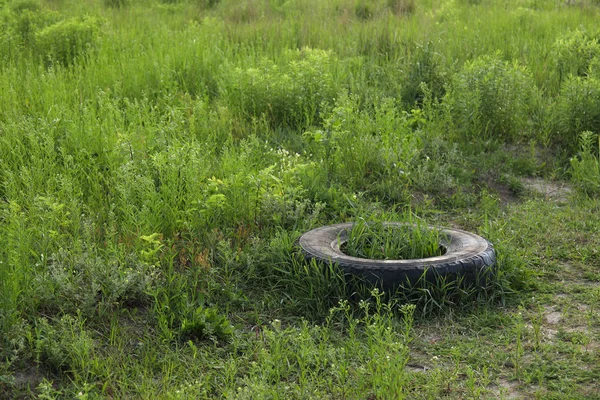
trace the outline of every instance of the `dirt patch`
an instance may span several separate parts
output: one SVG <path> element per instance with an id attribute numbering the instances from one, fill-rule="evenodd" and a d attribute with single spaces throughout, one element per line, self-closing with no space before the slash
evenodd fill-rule
<path id="1" fill-rule="evenodd" d="M 407 364 L 405 368 L 407 370 L 406 371 L 414 373 L 421 373 L 426 372 L 430 370 L 430 368 L 426 366 L 422 366 L 417 364 Z"/>
<path id="2" fill-rule="evenodd" d="M 525 188 L 533 192 L 544 196 L 545 198 L 559 202 L 566 202 L 573 191 L 565 182 L 558 182 L 548 181 L 541 178 L 522 178 L 521 181 Z"/>
<path id="3" fill-rule="evenodd" d="M 39 370 L 35 367 L 32 366 L 20 371 L 15 372 L 13 376 L 14 380 L 13 382 L 14 388 L 20 391 L 26 391 L 35 389 L 41 382 L 43 378 L 43 376 Z"/>
<path id="4" fill-rule="evenodd" d="M 563 318 L 562 313 L 558 312 L 559 311 L 555 311 L 550 313 L 545 316 L 545 320 L 548 324 L 555 325 L 559 323 Z"/>
<path id="5" fill-rule="evenodd" d="M 518 197 L 513 190 L 511 190 L 509 186 L 503 184 L 497 183 L 493 183 L 489 185 L 497 194 L 501 203 L 505 204 L 519 200 Z"/>
<path id="6" fill-rule="evenodd" d="M 517 389 L 519 385 L 517 381 L 510 381 L 505 379 L 501 379 L 497 385 L 490 387 L 491 392 L 496 398 L 505 399 L 521 399 L 526 398 L 522 392 Z"/>

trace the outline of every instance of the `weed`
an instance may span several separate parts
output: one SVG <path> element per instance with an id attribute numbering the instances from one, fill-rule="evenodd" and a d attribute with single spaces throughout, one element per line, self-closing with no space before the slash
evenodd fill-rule
<path id="1" fill-rule="evenodd" d="M 234 330 L 229 321 L 214 308 L 197 308 L 181 321 L 180 333 L 183 339 L 189 338 L 200 339 L 213 337 L 219 340 L 223 340 L 229 338 L 232 334 Z"/>
<path id="2" fill-rule="evenodd" d="M 471 62 L 467 62 L 460 72 L 452 78 L 448 91 L 444 101 L 450 115 L 456 131 L 468 140 L 477 139 L 482 140 L 489 139 L 513 141 L 519 141 L 529 137 L 531 131 L 530 116 L 537 99 L 537 91 L 530 73 L 526 68 L 515 63 L 504 62 L 497 56 L 483 56 Z"/>
<path id="3" fill-rule="evenodd" d="M 557 133 L 554 138 L 554 143 L 564 148 L 568 151 L 568 155 L 572 155 L 577 152 L 578 142 L 578 135 L 584 131 L 590 131 L 595 132 L 600 123 L 600 80 L 593 77 L 585 78 L 572 76 L 565 81 L 561 88 L 560 95 L 558 100 L 556 117 Z"/>
<path id="4" fill-rule="evenodd" d="M 4 7 L 0 7 L 0 27 L 2 27 L 2 33 L 0 33 L 0 50 L 2 54 L 10 59 L 17 59 L 19 55 L 15 50 L 20 49 L 30 52 L 34 50 L 36 43 L 36 33 L 41 29 L 50 24 L 57 21 L 59 17 L 57 13 L 51 11 L 43 8 L 39 2 L 34 0 L 23 0 L 21 1 L 13 1 L 8 5 Z"/>
<path id="5" fill-rule="evenodd" d="M 296 51 L 289 51 L 285 57 L 288 61 L 280 65 L 268 59 L 261 60 L 256 67 L 246 68 L 230 66 L 224 72 L 221 85 L 223 97 L 227 99 L 227 103 L 234 108 L 243 116 L 247 118 L 258 118 L 264 115 L 273 124 L 300 128 L 309 126 L 320 120 L 320 111 L 325 104 L 331 103 L 337 92 L 338 87 L 332 72 L 336 62 L 335 57 L 331 52 L 315 49 L 306 48 Z"/>
<path id="6" fill-rule="evenodd" d="M 430 95 L 430 100 L 442 99 L 446 91 L 445 84 L 448 80 L 447 73 L 442 66 L 441 54 L 436 51 L 433 42 L 425 42 L 427 43 L 417 45 L 412 56 L 408 69 L 404 74 L 403 84 L 401 90 L 401 95 L 402 99 L 407 106 L 422 105 L 426 95 Z M 425 88 L 422 84 L 426 84 Z"/>
<path id="7" fill-rule="evenodd" d="M 600 165 L 597 154 L 600 149 L 600 142 L 597 134 L 589 131 L 581 132 L 580 139 L 581 150 L 579 155 L 570 159 L 572 171 L 571 174 L 571 179 L 574 184 L 584 192 L 590 194 L 597 194 L 600 190 Z"/>
<path id="8" fill-rule="evenodd" d="M 81 19 L 72 19 L 61 21 L 45 28 L 36 33 L 36 45 L 37 51 L 47 64 L 51 64 L 56 63 L 65 66 L 71 65 L 78 59 L 84 56 L 92 50 L 95 45 L 98 27 L 98 21 L 93 18 L 83 18 Z"/>
<path id="9" fill-rule="evenodd" d="M 183 285 L 183 281 L 177 277 L 171 277 L 167 286 L 155 289 L 152 293 L 154 300 L 153 311 L 158 331 L 161 335 L 162 340 L 169 342 L 175 341 L 202 340 L 226 341 L 233 335 L 234 330 L 228 319 L 213 307 L 204 307 L 202 294 L 193 293 L 189 295 Z"/>
<path id="10" fill-rule="evenodd" d="M 37 362 L 57 372 L 64 371 L 77 371 L 80 373 L 84 373 L 89 370 L 89 366 L 94 355 L 95 349 L 93 338 L 84 328 L 84 321 L 77 317 L 66 315 L 51 325 L 47 319 L 40 318 L 35 327 L 31 345 L 33 346 Z"/>
<path id="11" fill-rule="evenodd" d="M 374 10 L 373 11 L 373 6 L 371 2 L 365 1 L 357 1 L 355 5 L 354 12 L 355 15 L 358 19 L 363 20 L 367 20 L 372 18 Z"/>
<path id="12" fill-rule="evenodd" d="M 46 314 L 55 313 L 59 314 L 72 313 L 78 310 L 86 317 L 92 317 L 98 314 L 102 316 L 118 307 L 129 306 L 140 306 L 149 303 L 149 293 L 156 278 L 156 273 L 155 269 L 131 256 L 123 262 L 107 261 L 89 254 L 83 254 L 73 259 L 68 253 L 63 250 L 51 258 L 43 272 L 36 275 L 33 284 L 34 292 L 38 293 L 35 300 L 39 308 Z"/>
<path id="13" fill-rule="evenodd" d="M 563 36 L 557 39 L 553 47 L 553 55 L 557 68 L 556 70 L 559 76 L 559 82 L 566 80 L 570 75 L 579 76 L 586 76 L 590 66 L 594 59 L 600 57 L 600 43 L 598 39 L 599 34 L 594 34 L 578 29 Z"/>

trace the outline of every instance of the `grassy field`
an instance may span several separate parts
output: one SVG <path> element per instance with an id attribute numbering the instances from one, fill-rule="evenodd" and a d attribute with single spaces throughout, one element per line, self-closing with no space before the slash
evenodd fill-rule
<path id="1" fill-rule="evenodd" d="M 600 399 L 600 174 L 598 134 L 600 130 L 600 1 L 591 0 L 0 0 L 0 398 L 289 399 L 507 398 Z M 497 274 L 482 287 L 421 283 L 391 294 L 352 284 L 334 267 L 305 262 L 295 242 L 302 233 L 322 225 L 352 221 L 407 221 L 477 232 L 494 243 L 498 256 Z"/>

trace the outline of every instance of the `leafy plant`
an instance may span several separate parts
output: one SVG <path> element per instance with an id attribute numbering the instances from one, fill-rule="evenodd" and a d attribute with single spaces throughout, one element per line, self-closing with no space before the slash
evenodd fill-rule
<path id="1" fill-rule="evenodd" d="M 433 100 L 442 99 L 446 90 L 445 85 L 447 81 L 447 73 L 443 68 L 441 64 L 442 56 L 435 48 L 434 44 L 430 42 L 417 45 L 409 64 L 404 74 L 403 84 L 401 88 L 401 96 L 404 103 L 411 108 L 415 105 L 422 105 L 427 94 Z M 429 89 L 429 94 L 424 91 Z"/>
<path id="2" fill-rule="evenodd" d="M 0 4 L 0 53 L 12 59 L 17 58 L 19 50 L 23 50 L 30 51 L 34 50 L 36 42 L 36 33 L 44 27 L 57 21 L 60 17 L 56 12 L 43 8 L 40 2 L 36 0 L 19 0 L 11 2 L 3 8 Z"/>
<path id="3" fill-rule="evenodd" d="M 229 105 L 246 118 L 259 118 L 264 115 L 274 126 L 305 127 L 319 121 L 323 105 L 331 103 L 337 92 L 337 84 L 332 73 L 336 60 L 332 52 L 318 49 L 304 48 L 300 50 L 286 52 L 283 63 L 276 63 L 268 59 L 261 60 L 255 67 L 246 68 L 228 66 L 222 76 L 221 93 Z"/>
<path id="4" fill-rule="evenodd" d="M 78 256 L 73 256 L 64 250 L 52 256 L 46 268 L 35 277 L 33 285 L 38 308 L 47 314 L 52 313 L 73 313 L 78 310 L 86 317 L 92 317 L 99 314 L 103 315 L 116 307 L 131 306 L 137 306 L 149 303 L 150 299 L 148 295 L 156 278 L 156 272 L 153 267 L 130 256 L 120 262 L 114 259 L 108 261 L 92 254 L 84 253 Z"/>
<path id="5" fill-rule="evenodd" d="M 180 333 L 183 339 L 192 338 L 199 340 L 213 337 L 218 340 L 226 340 L 233 334 L 234 330 L 228 319 L 222 315 L 214 308 L 209 308 L 199 307 L 194 310 L 183 318 L 181 322 Z"/>
<path id="6" fill-rule="evenodd" d="M 557 128 L 557 134 L 552 138 L 553 142 L 567 150 L 569 154 L 574 154 L 578 148 L 578 135 L 584 131 L 591 131 L 596 133 L 600 126 L 600 79 L 593 77 L 584 78 L 576 76 L 572 76 L 563 83 L 557 102 L 557 108 L 555 117 Z"/>
<path id="7" fill-rule="evenodd" d="M 553 45 L 552 54 L 556 63 L 559 82 L 566 80 L 570 75 L 579 76 L 586 76 L 590 65 L 594 59 L 600 57 L 600 33 L 594 34 L 581 29 L 577 29 L 558 38 Z"/>
<path id="8" fill-rule="evenodd" d="M 598 135 L 590 131 L 581 132 L 580 139 L 580 152 L 578 156 L 572 157 L 570 161 L 571 165 L 571 179 L 574 184 L 584 192 L 593 195 L 600 193 L 600 162 L 598 156 L 600 148 L 600 139 Z"/>
<path id="9" fill-rule="evenodd" d="M 522 140 L 530 136 L 532 131 L 531 118 L 537 99 L 538 93 L 531 74 L 527 68 L 516 63 L 510 63 L 501 60 L 498 55 L 480 57 L 473 61 L 467 62 L 463 67 L 451 80 L 444 101 L 457 135 L 466 139 L 516 141 Z"/>
<path id="10" fill-rule="evenodd" d="M 93 338 L 84 326 L 84 322 L 80 318 L 69 315 L 65 315 L 51 324 L 47 319 L 43 318 L 38 319 L 31 339 L 36 361 L 46 367 L 56 372 L 62 372 L 78 370 L 81 374 L 88 370 L 95 353 L 95 346 Z"/>
<path id="11" fill-rule="evenodd" d="M 225 341 L 229 340 L 234 331 L 233 327 L 226 316 L 213 307 L 205 307 L 204 298 L 200 293 L 189 293 L 186 286 L 186 281 L 181 277 L 173 276 L 167 284 L 152 291 L 154 302 L 152 309 L 158 331 L 164 341 L 169 342 L 177 340 L 206 340 Z"/>
<path id="12" fill-rule="evenodd" d="M 89 17 L 82 18 L 73 18 L 61 21 L 53 25 L 47 27 L 36 33 L 36 47 L 38 52 L 48 65 L 55 63 L 65 66 L 71 65 L 79 58 L 84 56 L 89 53 L 96 43 L 99 23 L 97 19 Z"/>

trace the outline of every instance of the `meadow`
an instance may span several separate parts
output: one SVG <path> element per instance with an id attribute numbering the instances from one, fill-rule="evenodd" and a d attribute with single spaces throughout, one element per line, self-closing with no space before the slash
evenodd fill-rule
<path id="1" fill-rule="evenodd" d="M 600 1 L 589 0 L 0 0 L 0 398 L 155 399 L 371 399 L 600 398 L 600 201 L 600 27 Z M 334 266 L 306 261 L 295 243 L 302 233 L 322 225 L 354 221 L 409 221 L 476 232 L 493 242 L 499 258 L 495 275 L 479 287 L 440 279 L 436 284 L 421 282 L 388 294 L 348 278 Z"/>

